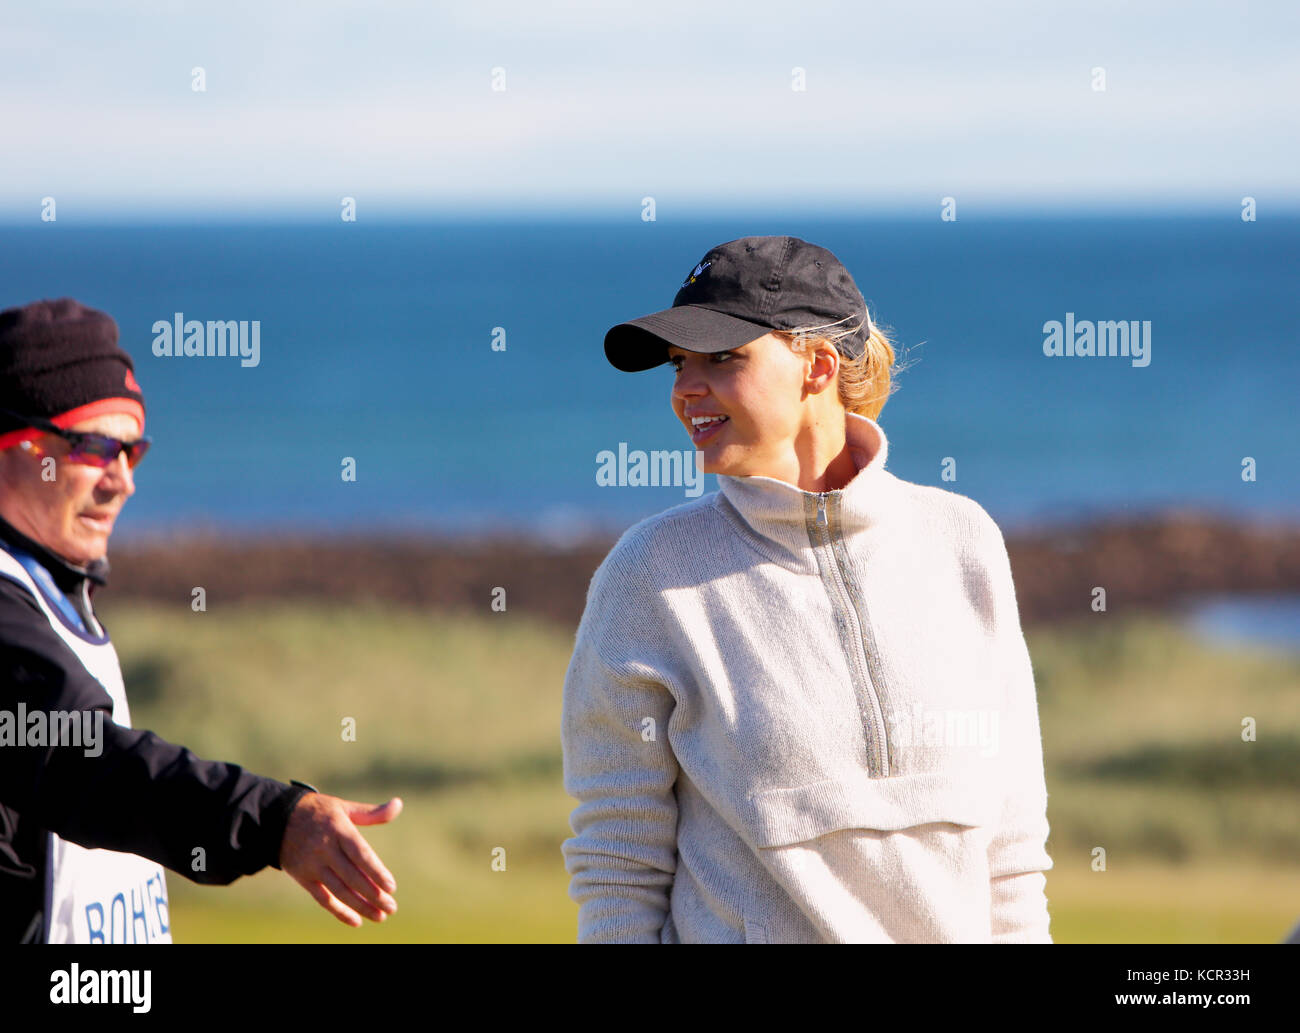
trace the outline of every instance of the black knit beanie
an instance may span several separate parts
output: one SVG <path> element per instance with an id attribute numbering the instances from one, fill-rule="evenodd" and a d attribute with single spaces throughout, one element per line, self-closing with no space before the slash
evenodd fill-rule
<path id="1" fill-rule="evenodd" d="M 110 316 L 67 297 L 56 300 L 44 300 L 0 311 L 0 409 L 49 420 L 93 404 L 114 400 L 118 405 L 97 404 L 91 412 L 120 411 L 134 413 L 143 424 L 143 395 L 134 376 L 132 358 L 118 346 L 118 326 Z M 27 426 L 21 420 L 0 413 L 0 436 Z"/>

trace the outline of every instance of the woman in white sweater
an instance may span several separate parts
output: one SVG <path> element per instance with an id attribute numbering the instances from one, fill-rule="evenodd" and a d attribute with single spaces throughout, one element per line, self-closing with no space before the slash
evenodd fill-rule
<path id="1" fill-rule="evenodd" d="M 714 247 L 688 274 L 669 309 L 615 326 L 605 338 L 607 358 L 630 372 L 672 363 L 672 406 L 721 489 L 642 521 L 625 532 L 593 576 L 564 687 L 562 730 L 565 790 L 578 801 L 563 850 L 583 942 L 1051 942 L 1046 897 L 1046 790 L 1034 683 L 1002 533 L 980 505 L 965 496 L 900 480 L 884 469 L 889 445 L 876 419 L 888 394 L 893 353 L 849 274 L 830 252 L 793 237 L 749 237 Z"/>

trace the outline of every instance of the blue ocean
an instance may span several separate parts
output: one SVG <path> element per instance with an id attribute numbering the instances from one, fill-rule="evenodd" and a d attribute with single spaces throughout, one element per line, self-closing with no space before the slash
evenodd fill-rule
<path id="1" fill-rule="evenodd" d="M 1300 518 L 1300 436 L 1297 432 L 1300 217 L 1275 217 L 1245 224 L 1231 209 L 1225 215 L 985 218 L 953 222 L 771 215 L 704 222 L 449 221 L 402 224 L 84 226 L 69 222 L 0 227 L 0 308 L 68 295 L 114 315 L 144 391 L 154 448 L 137 473 L 137 491 L 118 521 L 117 538 L 170 533 L 522 533 L 557 542 L 614 531 L 689 498 L 687 486 L 601 486 L 596 475 L 601 451 L 692 449 L 669 405 L 671 366 L 628 375 L 607 364 L 601 343 L 608 326 L 669 306 L 685 274 L 713 244 L 752 234 L 793 234 L 831 249 L 854 274 L 874 317 L 899 343 L 895 391 L 879 418 L 890 439 L 889 469 L 906 480 L 948 488 L 978 500 L 1004 528 L 1185 507 L 1248 518 Z M 156 323 L 184 319 L 258 322 L 258 358 L 155 355 Z M 1146 357 L 1044 355 L 1045 324 L 1070 320 L 1150 323 Z"/>

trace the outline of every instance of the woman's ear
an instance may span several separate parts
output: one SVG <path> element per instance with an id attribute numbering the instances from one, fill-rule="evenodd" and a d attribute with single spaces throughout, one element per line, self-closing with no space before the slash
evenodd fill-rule
<path id="1" fill-rule="evenodd" d="M 814 342 L 809 346 L 811 359 L 807 381 L 809 390 L 815 393 L 820 393 L 834 384 L 839 363 L 838 354 L 833 345 L 823 339 Z"/>

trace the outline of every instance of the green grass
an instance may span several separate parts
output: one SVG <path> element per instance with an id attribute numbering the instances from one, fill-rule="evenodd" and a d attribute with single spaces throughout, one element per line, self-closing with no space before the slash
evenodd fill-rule
<path id="1" fill-rule="evenodd" d="M 560 850 L 574 802 L 563 792 L 559 729 L 562 688 L 574 631 L 506 613 L 468 618 L 378 606 L 249 605 L 193 614 L 183 602 L 169 609 L 106 602 L 103 613 L 122 660 L 135 722 L 208 758 L 229 760 L 283 780 L 302 778 L 333 794 L 371 803 L 402 795 L 406 811 L 391 825 L 365 831 L 398 880 L 399 913 L 383 924 L 352 930 L 335 921 L 280 872 L 268 871 L 220 889 L 169 879 L 176 940 L 234 942 L 574 941 L 577 919 Z M 1300 661 L 1262 651 L 1210 649 L 1166 622 L 1099 615 L 1094 623 L 1030 634 L 1046 753 L 1053 868 L 1047 880 L 1057 942 L 1276 942 L 1300 916 L 1300 824 L 1294 817 L 1300 755 Z M 1258 742 L 1240 739 L 1244 717 L 1254 718 Z M 1107 870 L 1091 870 L 1095 847 L 1106 849 Z M 491 869 L 494 849 L 505 849 L 506 871 Z M 341 736 L 344 718 L 355 721 L 356 742 Z"/>

